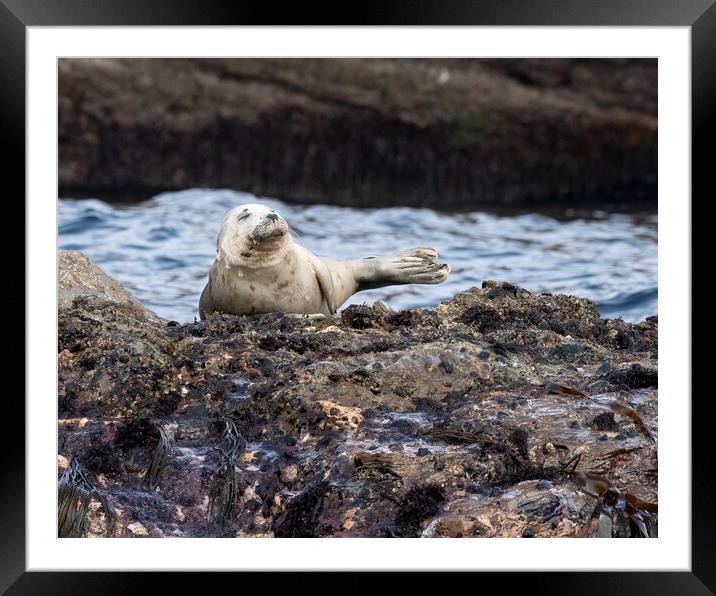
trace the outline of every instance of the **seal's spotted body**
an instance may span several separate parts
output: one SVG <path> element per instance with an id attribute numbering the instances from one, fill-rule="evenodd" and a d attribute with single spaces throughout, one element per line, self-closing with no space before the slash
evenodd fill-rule
<path id="1" fill-rule="evenodd" d="M 345 261 L 317 257 L 303 247 L 292 241 L 286 222 L 273 210 L 260 204 L 249 204 L 234 208 L 225 216 L 218 235 L 216 259 L 212 266 L 207 284 L 200 298 L 199 311 L 202 319 L 214 311 L 242 315 L 278 312 L 301 314 L 333 314 L 350 296 L 359 291 L 396 284 L 417 283 L 438 284 L 448 278 L 449 265 L 436 263 L 437 253 L 432 247 L 418 247 L 387 257 L 374 257 Z"/>

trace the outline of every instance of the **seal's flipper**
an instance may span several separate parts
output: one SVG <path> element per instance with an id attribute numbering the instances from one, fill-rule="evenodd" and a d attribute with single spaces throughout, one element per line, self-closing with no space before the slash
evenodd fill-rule
<path id="1" fill-rule="evenodd" d="M 369 257 L 361 260 L 361 267 L 357 268 L 356 278 L 359 283 L 358 291 L 396 284 L 408 284 L 412 283 L 425 284 L 438 284 L 446 280 L 450 271 L 449 265 L 437 263 L 436 260 L 438 255 L 435 248 L 428 246 L 422 246 L 403 251 L 391 256 L 381 257 Z"/>
<path id="2" fill-rule="evenodd" d="M 324 299 L 329 310 L 329 314 L 336 314 L 338 306 L 333 281 L 330 270 L 322 260 L 314 257 L 312 260 L 312 265 Z"/>

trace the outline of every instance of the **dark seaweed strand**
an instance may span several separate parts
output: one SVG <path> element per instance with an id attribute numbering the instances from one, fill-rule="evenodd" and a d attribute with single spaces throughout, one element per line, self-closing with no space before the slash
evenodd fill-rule
<path id="1" fill-rule="evenodd" d="M 79 465 L 75 458 L 71 456 L 69 466 L 62 475 L 58 484 L 58 537 L 62 538 L 69 537 L 82 537 L 86 535 L 89 523 L 88 517 L 90 501 L 94 498 L 99 502 L 105 513 L 106 529 L 106 536 L 112 536 L 116 521 L 116 516 L 105 495 L 91 484 L 83 474 Z"/>
<path id="2" fill-rule="evenodd" d="M 244 450 L 246 442 L 240 434 L 232 421 L 228 420 L 225 423 L 225 428 L 218 443 L 214 448 L 222 454 L 222 462 L 219 468 L 210 481 L 209 494 L 208 519 L 210 527 L 224 529 L 233 521 L 237 513 L 238 495 L 238 488 L 236 472 L 238 455 Z"/>
<path id="3" fill-rule="evenodd" d="M 150 490 L 154 490 L 158 486 L 161 475 L 167 464 L 172 453 L 171 445 L 163 427 L 159 425 L 159 433 L 160 435 L 158 443 L 154 451 L 153 456 L 145 476 L 145 484 Z"/>

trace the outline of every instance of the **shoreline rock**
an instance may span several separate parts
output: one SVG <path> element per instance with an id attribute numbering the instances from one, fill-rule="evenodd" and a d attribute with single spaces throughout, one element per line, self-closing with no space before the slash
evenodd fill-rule
<path id="1" fill-rule="evenodd" d="M 434 308 L 392 312 L 378 306 L 349 306 L 337 319 L 311 323 L 277 313 L 258 317 L 214 316 L 204 322 L 174 325 L 143 309 L 80 253 L 60 253 L 60 280 L 72 280 L 72 299 L 59 302 L 59 414 L 58 477 L 70 466 L 81 471 L 88 491 L 104 499 L 87 507 L 87 535 L 145 536 L 592 536 L 657 535 L 656 502 L 658 470 L 656 456 L 658 360 L 656 317 L 637 324 L 601 319 L 590 300 L 562 295 L 533 294 L 505 282 L 485 282 Z M 112 509 L 109 532 L 104 504 Z M 151 467 L 153 489 L 145 481 Z"/>
<path id="2" fill-rule="evenodd" d="M 147 198 L 161 191 L 195 187 L 230 188 L 292 202 L 371 207 L 400 205 L 455 210 L 509 207 L 592 206 L 605 209 L 620 202 L 656 206 L 657 176 L 657 60 L 603 59 L 367 60 L 269 59 L 59 59 L 59 188 L 61 196 L 91 196 L 111 200 Z"/>

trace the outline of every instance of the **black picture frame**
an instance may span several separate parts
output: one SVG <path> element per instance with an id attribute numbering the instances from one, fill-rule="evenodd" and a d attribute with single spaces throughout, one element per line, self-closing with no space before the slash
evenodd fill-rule
<path id="1" fill-rule="evenodd" d="M 0 128 L 6 152 L 5 171 L 20 197 L 25 193 L 25 88 L 26 28 L 31 26 L 286 25 L 350 25 L 595 26 L 680 26 L 692 28 L 692 194 L 706 194 L 706 174 L 713 168 L 711 127 L 716 99 L 716 7 L 713 0 L 611 0 L 589 1 L 565 0 L 513 0 L 491 1 L 447 0 L 412 2 L 383 1 L 378 5 L 323 5 L 287 4 L 280 9 L 270 4 L 223 0 L 0 0 Z M 500 580 L 503 589 L 515 580 L 529 587 L 530 592 L 594 594 L 713 594 L 716 590 L 716 553 L 714 549 L 716 528 L 712 511 L 710 433 L 708 429 L 710 394 L 698 395 L 694 392 L 692 402 L 692 572 L 578 572 L 522 573 Z M 24 429 L 25 411 L 22 401 L 6 397 L 6 419 L 15 421 L 20 436 L 5 445 L 2 473 L 2 508 L 0 515 L 0 589 L 9 594 L 77 594 L 124 593 L 146 584 L 146 574 L 122 573 L 46 572 L 25 572 L 25 452 Z M 206 586 L 207 577 L 165 572 L 160 581 L 165 592 L 176 585 L 186 591 Z M 690 379 L 684 379 L 684 395 L 669 398 L 689 399 Z M 16 309 L 24 310 L 19 292 L 15 292 Z"/>

